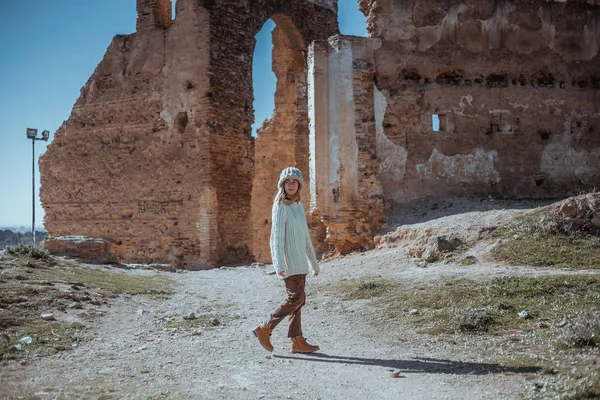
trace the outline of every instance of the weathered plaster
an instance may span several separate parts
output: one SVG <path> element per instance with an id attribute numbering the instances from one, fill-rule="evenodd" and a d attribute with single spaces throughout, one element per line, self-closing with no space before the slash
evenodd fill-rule
<path id="1" fill-rule="evenodd" d="M 425 179 L 440 179 L 444 180 L 446 184 L 468 183 L 469 184 L 496 182 L 500 182 L 500 176 L 494 167 L 495 158 L 498 152 L 494 151 L 486 152 L 482 149 L 474 149 L 471 154 L 461 154 L 453 156 L 446 156 L 434 148 L 432 153 L 426 163 L 416 165 L 417 172 Z"/>
<path id="2" fill-rule="evenodd" d="M 377 86 L 385 98 L 386 110 L 378 127 L 378 156 L 381 160 L 379 177 L 387 202 L 411 200 L 425 196 L 474 195 L 547 197 L 565 195 L 600 186 L 600 177 L 596 172 L 599 161 L 595 155 L 600 146 L 597 139 L 600 79 L 600 56 L 597 50 L 599 5 L 593 2 L 571 1 L 560 3 L 541 1 L 515 2 L 471 2 L 453 3 L 442 0 L 417 0 L 402 2 L 391 0 L 362 0 L 358 2 L 367 19 L 370 35 L 381 39 L 381 46 L 375 53 Z M 556 141 L 563 131 L 565 116 L 580 115 L 571 125 L 578 130 L 577 140 L 569 147 Z M 443 121 L 443 129 L 433 131 L 432 114 L 437 114 Z M 551 152 L 557 168 L 549 168 Z"/>
<path id="3" fill-rule="evenodd" d="M 341 254 L 358 249 L 364 249 L 373 247 L 373 236 L 381 224 L 383 215 L 383 193 L 377 174 L 379 162 L 376 156 L 377 139 L 375 109 L 375 90 L 373 82 L 373 52 L 379 42 L 368 39 L 340 36 L 335 36 L 324 42 L 314 43 L 309 50 L 311 72 L 315 73 L 314 79 L 309 81 L 310 99 L 315 103 L 308 105 L 315 122 L 311 127 L 311 161 L 311 174 L 316 190 L 314 196 L 312 213 L 319 216 L 326 228 L 326 242 Z"/>
<path id="4" fill-rule="evenodd" d="M 598 148 L 588 150 L 580 149 L 579 150 L 572 147 L 573 134 L 572 130 L 573 122 L 571 116 L 567 116 L 564 123 L 563 130 L 560 135 L 556 135 L 550 143 L 543 148 L 540 166 L 540 172 L 545 177 L 550 177 L 554 180 L 559 181 L 570 181 L 574 179 L 583 182 L 592 180 L 598 176 L 598 169 L 591 167 L 597 164 L 600 159 L 600 149 Z"/>
<path id="5" fill-rule="evenodd" d="M 408 155 L 407 150 L 403 147 L 394 143 L 385 134 L 383 123 L 387 107 L 387 102 L 383 93 L 375 87 L 375 96 L 374 100 L 375 112 L 375 117 L 377 132 L 377 156 L 381 161 L 379 167 L 379 176 L 382 182 L 382 187 L 387 188 L 394 187 L 386 179 L 386 177 L 394 177 L 394 180 L 403 181 L 406 173 L 406 166 Z M 402 201 L 403 197 L 402 189 L 395 186 L 397 190 L 384 192 L 385 197 L 397 202 Z"/>

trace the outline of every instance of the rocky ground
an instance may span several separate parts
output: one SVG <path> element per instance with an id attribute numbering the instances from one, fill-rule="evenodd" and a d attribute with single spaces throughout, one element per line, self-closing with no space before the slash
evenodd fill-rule
<path id="1" fill-rule="evenodd" d="M 429 284 L 434 286 L 443 279 L 461 277 L 484 281 L 497 276 L 539 276 L 549 274 L 582 274 L 597 275 L 598 271 L 512 267 L 490 261 L 486 254 L 495 239 L 487 234 L 506 220 L 540 203 L 455 199 L 399 210 L 397 220 L 390 220 L 376 250 L 323 261 L 321 276 L 308 278 L 308 300 L 303 312 L 304 333 L 309 342 L 321 345 L 321 352 L 308 355 L 290 354 L 285 321 L 273 333 L 274 353 L 268 353 L 259 346 L 251 331 L 281 302 L 285 295 L 282 283 L 269 273 L 269 266 L 258 265 L 181 273 L 99 266 L 90 267 L 129 276 L 165 277 L 177 283 L 172 296 L 122 295 L 109 301 L 84 302 L 83 308 L 45 309 L 59 321 L 78 322 L 84 325 L 71 348 L 51 356 L 23 358 L 4 362 L 0 367 L 0 398 L 15 399 L 369 399 L 515 399 L 524 396 L 544 398 L 541 368 L 535 365 L 510 363 L 506 355 L 490 349 L 490 339 L 485 336 L 446 335 L 442 336 L 421 333 L 411 324 L 400 318 L 391 329 L 381 321 L 375 299 L 345 300 L 337 289 L 340 282 L 366 277 L 403 282 L 409 287 Z M 424 262 L 414 256 L 431 235 L 451 231 L 474 243 L 461 257 L 472 256 L 476 261 L 467 267 L 454 262 Z M 67 285 L 62 292 L 76 292 L 80 290 Z M 96 317 L 84 319 L 82 311 Z"/>

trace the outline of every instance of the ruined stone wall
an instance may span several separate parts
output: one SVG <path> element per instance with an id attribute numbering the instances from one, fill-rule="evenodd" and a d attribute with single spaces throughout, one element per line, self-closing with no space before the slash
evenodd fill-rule
<path id="1" fill-rule="evenodd" d="M 400 202 L 427 195 L 485 195 L 519 197 L 562 196 L 600 185 L 600 177 L 597 172 L 600 161 L 600 7 L 597 1 L 573 0 L 560 2 L 535 0 L 513 1 L 483 0 L 479 1 L 415 0 L 360 0 L 361 8 L 367 17 L 369 35 L 381 39 L 382 46 L 375 53 L 376 73 L 377 155 L 380 160 L 380 176 L 387 203 Z M 440 120 L 440 130 L 433 131 L 432 117 L 434 113 Z"/>
<path id="2" fill-rule="evenodd" d="M 103 59 L 83 89 L 70 117 L 62 126 L 40 162 L 42 186 L 41 197 L 46 214 L 45 225 L 51 236 L 78 235 L 108 240 L 112 254 L 121 262 L 170 262 L 177 266 L 200 267 L 211 264 L 210 221 L 204 221 L 202 213 L 203 189 L 208 186 L 206 129 L 204 124 L 208 101 L 206 95 L 208 84 L 208 17 L 204 9 L 196 6 L 193 1 L 178 0 L 178 18 L 165 30 L 161 17 L 151 13 L 140 15 L 137 34 L 114 37 Z"/>
<path id="3" fill-rule="evenodd" d="M 202 268 L 249 261 L 255 257 L 252 253 L 251 189 L 254 176 L 254 142 L 251 136 L 252 110 L 252 59 L 256 34 L 268 18 L 273 17 L 288 37 L 295 53 L 306 51 L 304 43 L 337 34 L 337 1 L 279 0 L 177 0 L 177 18 L 171 21 L 171 0 L 137 0 L 138 19 L 136 34 L 115 37 L 98 67 L 83 89 L 70 117 L 62 126 L 40 162 L 42 178 L 41 199 L 46 212 L 46 226 L 51 236 L 82 236 L 106 240 L 110 256 L 120 262 L 169 262 L 177 267 Z M 297 126 L 293 145 L 308 143 L 308 129 Z M 307 119 L 300 103 L 297 120 Z M 291 147 L 288 154 L 302 153 L 302 149 Z M 53 248 L 58 249 L 63 242 L 55 241 Z M 278 176 L 279 169 L 270 173 Z"/>

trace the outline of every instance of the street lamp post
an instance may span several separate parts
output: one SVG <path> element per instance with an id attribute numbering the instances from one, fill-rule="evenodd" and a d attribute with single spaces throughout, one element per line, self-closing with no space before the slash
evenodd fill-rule
<path id="1" fill-rule="evenodd" d="M 27 138 L 32 140 L 32 233 L 33 245 L 35 246 L 36 242 L 35 233 L 35 141 L 38 140 L 48 141 L 49 135 L 49 131 L 45 129 L 42 133 L 42 138 L 37 138 L 38 130 L 33 128 L 27 128 Z"/>

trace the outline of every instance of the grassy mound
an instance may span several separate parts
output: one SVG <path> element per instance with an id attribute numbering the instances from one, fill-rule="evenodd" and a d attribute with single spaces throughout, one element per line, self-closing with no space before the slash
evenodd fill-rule
<path id="1" fill-rule="evenodd" d="M 592 193 L 586 195 L 570 198 L 518 217 L 506 224 L 497 231 L 496 235 L 504 240 L 492 250 L 492 255 L 496 260 L 506 262 L 513 265 L 525 265 L 555 267 L 568 267 L 576 269 L 600 269 L 600 258 L 597 254 L 600 250 L 600 193 Z"/>

